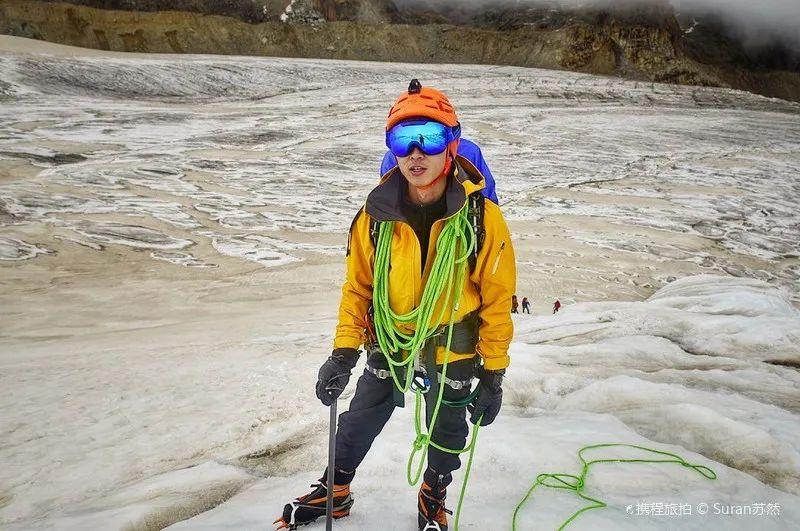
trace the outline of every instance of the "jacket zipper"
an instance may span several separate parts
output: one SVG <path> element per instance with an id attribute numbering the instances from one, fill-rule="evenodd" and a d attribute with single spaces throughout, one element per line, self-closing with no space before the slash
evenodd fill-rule
<path id="1" fill-rule="evenodd" d="M 500 259 L 503 251 L 504 251 L 505 247 L 505 241 L 504 241 L 502 242 L 501 243 L 500 248 L 496 256 L 491 273 L 492 277 L 495 274 L 498 268 Z"/>
<path id="2" fill-rule="evenodd" d="M 417 284 L 417 272 L 421 270 L 421 256 L 415 256 L 412 265 L 414 272 L 411 276 L 412 282 L 412 292 L 413 296 L 412 301 L 413 303 L 412 305 L 415 309 L 418 305 Z M 417 244 L 415 250 L 421 251 L 421 245 L 417 237 L 415 232 L 412 227 L 408 225 L 411 232 Z M 416 263 L 419 262 L 419 265 Z"/>

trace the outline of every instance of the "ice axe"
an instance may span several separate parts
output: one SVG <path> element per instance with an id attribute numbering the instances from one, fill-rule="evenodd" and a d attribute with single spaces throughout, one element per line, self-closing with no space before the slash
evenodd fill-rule
<path id="1" fill-rule="evenodd" d="M 337 399 L 333 399 L 330 408 L 329 435 L 328 463 L 327 476 L 327 490 L 326 513 L 326 531 L 331 531 L 333 523 L 334 491 L 335 457 L 336 428 L 337 414 Z M 331 386 L 326 390 L 339 390 L 339 387 Z"/>

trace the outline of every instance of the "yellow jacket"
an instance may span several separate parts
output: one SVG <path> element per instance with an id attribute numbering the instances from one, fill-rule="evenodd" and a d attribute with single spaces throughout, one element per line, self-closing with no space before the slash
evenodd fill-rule
<path id="1" fill-rule="evenodd" d="M 484 176 L 466 159 L 458 155 L 454 172 L 445 190 L 447 209 L 444 218 L 436 221 L 432 227 L 424 270 L 422 274 L 420 244 L 412 228 L 405 220 L 399 206 L 399 187 L 408 185 L 398 168 L 387 172 L 380 183 L 369 195 L 365 205 L 353 221 L 349 235 L 346 279 L 343 286 L 334 348 L 357 348 L 365 342 L 366 317 L 373 297 L 373 268 L 375 251 L 370 235 L 370 219 L 381 221 L 395 221 L 392 241 L 389 277 L 389 303 L 394 312 L 401 314 L 409 312 L 419 304 L 435 256 L 435 245 L 446 219 L 458 212 L 466 203 L 468 195 L 484 188 Z M 513 335 L 513 325 L 510 312 L 512 296 L 515 292 L 516 276 L 515 258 L 508 228 L 498 206 L 489 200 L 485 202 L 484 221 L 485 238 L 474 268 L 466 281 L 454 322 L 459 322 L 467 315 L 477 310 L 479 319 L 479 338 L 476 350 L 482 356 L 486 370 L 499 370 L 509 366 L 508 348 Z M 450 361 L 472 358 L 474 354 L 451 353 Z M 444 348 L 440 347 L 437 353 L 437 363 L 443 363 Z M 444 313 L 443 324 L 450 321 L 450 309 Z M 413 331 L 413 323 L 405 326 L 406 331 Z M 432 315 L 439 316 L 438 306 Z"/>

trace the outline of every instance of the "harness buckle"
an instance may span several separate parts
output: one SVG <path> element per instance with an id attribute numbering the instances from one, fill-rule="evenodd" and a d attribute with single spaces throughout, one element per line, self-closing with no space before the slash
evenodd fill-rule
<path id="1" fill-rule="evenodd" d="M 446 378 L 446 383 L 452 388 L 455 390 L 459 390 L 463 388 L 464 387 L 463 382 L 450 380 L 449 378 Z"/>
<path id="2" fill-rule="evenodd" d="M 471 387 L 472 383 L 471 379 L 467 380 L 454 380 L 448 377 L 444 377 L 444 383 L 450 387 L 455 390 L 460 390 L 469 387 Z M 441 373 L 437 373 L 438 381 L 442 383 L 442 377 Z"/>
<path id="3" fill-rule="evenodd" d="M 370 366 L 368 363 L 365 367 L 365 371 L 366 370 L 374 375 L 379 379 L 383 380 L 387 379 L 391 376 L 391 372 L 386 369 L 381 369 Z"/>

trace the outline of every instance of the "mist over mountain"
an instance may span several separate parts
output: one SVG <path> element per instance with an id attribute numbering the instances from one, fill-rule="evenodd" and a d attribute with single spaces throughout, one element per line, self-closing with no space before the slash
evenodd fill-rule
<path id="1" fill-rule="evenodd" d="M 508 30 L 530 25 L 540 28 L 558 28 L 579 21 L 596 25 L 612 17 L 634 24 L 663 26 L 673 19 L 677 20 L 689 48 L 697 48 L 698 56 L 709 46 L 738 49 L 728 53 L 728 60 L 742 63 L 754 68 L 784 69 L 797 71 L 800 61 L 800 3 L 792 0 L 767 0 L 756 3 L 736 0 L 393 0 L 399 12 L 409 20 L 418 23 L 427 16 L 453 23 Z"/>

